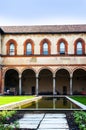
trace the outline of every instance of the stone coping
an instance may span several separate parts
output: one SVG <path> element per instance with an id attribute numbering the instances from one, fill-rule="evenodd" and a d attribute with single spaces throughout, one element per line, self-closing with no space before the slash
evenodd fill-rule
<path id="1" fill-rule="evenodd" d="M 70 100 L 72 102 L 80 107 L 84 110 L 86 110 L 86 105 L 83 104 L 67 96 L 65 97 Z"/>
<path id="2" fill-rule="evenodd" d="M 33 99 L 28 99 L 20 101 L 7 104 L 3 105 L 0 106 L 0 110 L 14 110 L 15 108 L 19 108 L 19 107 L 28 103 L 30 103 L 34 101 L 36 101 L 42 98 L 42 96 L 38 96 L 40 97 L 31 98 Z"/>

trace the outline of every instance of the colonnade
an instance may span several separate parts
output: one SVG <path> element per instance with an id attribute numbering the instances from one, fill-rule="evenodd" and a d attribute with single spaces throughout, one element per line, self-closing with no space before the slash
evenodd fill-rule
<path id="1" fill-rule="evenodd" d="M 39 94 L 39 90 L 38 92 L 39 88 L 39 78 L 37 73 L 36 75 L 36 90 L 35 94 L 38 95 Z M 22 93 L 22 82 L 21 77 L 23 76 L 19 75 L 19 95 L 23 94 Z M 56 83 L 55 76 L 53 78 L 53 95 L 57 94 L 56 93 L 56 85 L 55 87 Z M 70 76 L 70 87 L 69 85 L 70 89 L 70 95 L 72 95 L 72 76 Z"/>
<path id="2" fill-rule="evenodd" d="M 86 80 L 86 71 L 82 69 L 76 69 L 74 73 L 70 73 L 65 69 L 60 69 L 62 70 L 58 72 L 58 71 L 55 73 L 53 73 L 48 69 L 42 69 L 43 74 L 42 72 L 40 75 L 41 70 L 39 73 L 35 73 L 32 69 L 27 69 L 30 71 L 28 71 L 28 75 L 27 74 L 27 73 L 22 74 L 19 74 L 16 70 L 12 69 L 8 69 L 10 70 L 9 72 L 7 70 L 3 77 L 2 78 L 2 83 L 0 83 L 2 85 L 1 89 L 1 93 L 4 93 L 5 88 L 7 84 L 6 83 L 6 78 L 7 78 L 6 74 L 7 72 L 9 76 L 12 73 L 9 73 L 11 70 L 13 73 L 15 79 L 15 75 L 16 73 L 17 82 L 17 86 L 18 94 L 21 95 L 22 95 L 23 89 L 25 86 L 25 85 L 21 84 L 24 82 L 24 78 L 27 78 L 27 81 L 31 82 L 29 85 L 30 87 L 32 84 L 33 81 L 34 82 L 35 90 L 35 95 L 39 95 L 40 91 L 44 91 L 42 90 L 43 86 L 42 88 L 43 85 L 47 87 L 44 88 L 45 90 L 45 92 L 49 90 L 48 89 L 50 89 L 51 92 L 52 90 L 52 94 L 55 95 L 56 95 L 56 89 L 60 90 L 62 93 L 62 88 L 61 88 L 63 84 L 65 85 L 65 81 L 67 86 L 68 91 L 67 94 L 72 95 L 74 91 L 79 90 L 80 92 L 82 88 L 85 92 L 86 90 L 85 84 Z M 46 73 L 47 71 L 48 76 L 50 76 L 50 79 L 49 78 L 48 82 L 51 81 L 50 82 L 49 86 L 50 84 L 51 89 L 47 86 L 48 84 L 44 83 L 44 81 L 46 78 Z M 30 77 L 28 77 L 30 75 L 35 77 L 33 78 L 35 79 L 33 79 Z M 26 91 L 28 91 L 28 85 L 27 85 L 26 86 Z M 8 86 L 10 86 L 11 88 L 11 86 L 12 81 Z M 11 75 L 10 78 L 7 79 L 10 82 Z M 62 77 L 58 77 L 58 75 L 60 76 L 64 76 Z M 64 83 L 62 84 L 60 84 L 62 81 Z M 31 87 L 29 90 L 29 93 L 31 93 L 30 91 Z M 22 76 L 27 76 L 27 77 L 24 77 Z M 43 81 L 43 78 L 45 78 L 45 79 Z M 26 85 L 28 83 L 26 81 Z M 64 78 L 61 80 L 59 79 Z M 25 70 L 26 72 L 27 72 L 27 70 Z M 43 70 L 47 70 L 45 71 Z M 45 77 L 44 76 L 45 73 Z M 33 80 L 29 80 L 31 79 Z M 41 83 L 40 81 L 41 79 Z M 46 82 L 48 80 L 45 81 Z M 41 76 L 43 77 L 40 77 Z M 14 83 L 15 85 L 15 82 Z M 59 84 L 58 83 L 59 81 Z M 42 84 L 43 83 L 45 84 Z"/>

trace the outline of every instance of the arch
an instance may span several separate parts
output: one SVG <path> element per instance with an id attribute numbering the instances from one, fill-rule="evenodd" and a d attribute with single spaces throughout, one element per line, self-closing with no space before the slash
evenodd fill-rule
<path id="1" fill-rule="evenodd" d="M 42 69 L 39 73 L 39 78 L 38 76 L 39 80 L 39 94 L 48 95 L 52 94 L 51 95 L 54 93 L 53 92 L 53 76 L 52 72 L 48 69 Z"/>
<path id="2" fill-rule="evenodd" d="M 34 41 L 31 39 L 27 39 L 24 43 L 24 55 L 29 55 L 34 54 Z M 31 44 L 31 51 L 30 49 L 31 53 L 27 53 L 27 44 Z"/>
<path id="3" fill-rule="evenodd" d="M 63 95 L 71 94 L 70 93 L 70 74 L 68 70 L 63 68 L 61 68 L 57 70 L 55 74 L 56 84 L 55 83 L 57 93 Z"/>
<path id="4" fill-rule="evenodd" d="M 25 69 L 24 71 L 23 69 L 22 76 L 22 94 L 26 94 L 33 95 L 36 93 L 36 73 L 32 70 L 34 69 Z"/>
<path id="5" fill-rule="evenodd" d="M 5 74 L 5 86 L 4 91 L 10 90 L 10 95 L 13 95 L 15 90 L 17 93 L 18 95 L 19 93 L 19 73 L 14 69 L 8 69 Z"/>
<path id="6" fill-rule="evenodd" d="M 21 74 L 26 70 L 30 70 L 34 71 L 35 75 L 36 74 L 36 70 L 34 68 L 26 67 L 27 68 L 23 68 L 21 72 Z"/>
<path id="7" fill-rule="evenodd" d="M 46 39 L 43 39 L 40 43 L 40 54 L 47 55 L 50 55 L 51 53 L 51 44 L 50 40 Z M 43 45 L 46 43 L 48 45 L 48 49 L 47 47 L 48 50 L 45 51 L 48 51 L 44 54 Z"/>
<path id="8" fill-rule="evenodd" d="M 60 54 L 68 54 L 68 43 L 67 42 L 64 38 L 60 38 L 57 43 L 57 52 Z M 64 48 L 62 48 L 63 49 L 65 50 L 62 50 L 63 51 L 65 52 L 61 52 L 61 49 L 60 47 L 62 47 L 59 45 L 64 44 Z"/>
<path id="9" fill-rule="evenodd" d="M 10 39 L 6 44 L 7 48 L 6 46 L 6 51 L 7 55 L 10 55 L 10 45 L 13 44 L 14 44 L 14 55 L 18 54 L 17 53 L 17 43 L 14 39 Z"/>
<path id="10" fill-rule="evenodd" d="M 82 68 L 78 68 L 74 70 L 73 73 L 73 94 L 79 94 L 79 95 L 83 93 L 81 92 L 85 92 L 86 94 L 86 70 Z"/>
<path id="11" fill-rule="evenodd" d="M 69 68 L 65 67 L 60 67 L 55 70 L 55 75 L 56 73 L 56 72 L 62 69 L 66 70 L 67 72 L 68 70 L 69 76 L 71 74 L 71 70 Z"/>
<path id="12" fill-rule="evenodd" d="M 52 73 L 53 75 L 53 70 L 49 67 L 43 67 L 39 69 L 38 74 L 39 76 L 40 71 L 44 69 L 50 70 Z"/>
<path id="13" fill-rule="evenodd" d="M 72 76 L 74 72 L 75 71 L 79 69 L 81 69 L 85 71 L 86 71 L 86 68 L 82 66 L 83 67 L 75 67 L 72 71 Z"/>
<path id="14" fill-rule="evenodd" d="M 74 43 L 74 54 L 81 55 L 85 54 L 85 41 L 81 38 L 76 39 Z M 77 48 L 78 43 L 81 43 L 82 44 L 82 50 L 79 48 L 80 49 L 80 54 L 79 51 L 77 50 L 78 48 Z M 79 52 L 77 53 L 77 51 Z M 82 51 L 82 52 L 81 52 Z"/>
<path id="15" fill-rule="evenodd" d="M 16 71 L 17 71 L 18 75 L 20 74 L 19 70 L 17 68 L 11 67 L 13 68 L 9 68 L 5 69 L 3 76 L 4 78 L 5 76 L 5 75 L 8 70 L 12 70 L 12 69 Z"/>

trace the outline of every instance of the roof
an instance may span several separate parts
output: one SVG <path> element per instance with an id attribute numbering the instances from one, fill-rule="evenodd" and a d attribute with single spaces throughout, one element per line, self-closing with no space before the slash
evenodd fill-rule
<path id="1" fill-rule="evenodd" d="M 86 32 L 86 25 L 84 24 L 80 25 L 46 25 L 32 26 L 2 26 L 0 27 L 4 33 L 77 33 Z"/>

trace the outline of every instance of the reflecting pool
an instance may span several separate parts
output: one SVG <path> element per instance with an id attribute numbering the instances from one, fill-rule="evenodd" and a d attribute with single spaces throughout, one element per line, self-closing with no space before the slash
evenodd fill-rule
<path id="1" fill-rule="evenodd" d="M 32 110 L 51 110 L 66 109 L 70 109 L 68 110 L 73 109 L 79 109 L 81 108 L 70 101 L 65 97 L 43 97 L 42 99 L 32 102 L 23 106 L 20 106 L 19 109 L 22 109 L 27 110 L 25 109 Z"/>

